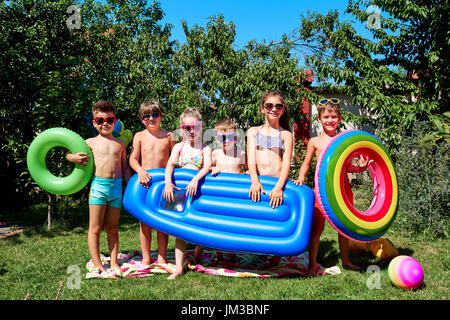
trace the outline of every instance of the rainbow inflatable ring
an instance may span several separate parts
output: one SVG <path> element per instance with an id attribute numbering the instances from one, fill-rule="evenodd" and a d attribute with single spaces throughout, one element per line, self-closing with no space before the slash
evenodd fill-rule
<path id="1" fill-rule="evenodd" d="M 336 135 L 323 150 L 318 160 L 315 175 L 315 189 L 320 208 L 331 225 L 341 234 L 355 241 L 366 242 L 379 238 L 385 233 L 395 218 L 398 201 L 398 189 L 396 173 L 391 159 L 382 143 L 374 135 L 358 130 L 350 130 Z M 347 174 L 346 168 L 353 158 L 358 158 L 361 154 L 374 161 L 368 167 L 373 183 L 373 198 L 370 206 L 365 212 L 357 211 L 347 198 L 344 191 L 344 175 Z"/>

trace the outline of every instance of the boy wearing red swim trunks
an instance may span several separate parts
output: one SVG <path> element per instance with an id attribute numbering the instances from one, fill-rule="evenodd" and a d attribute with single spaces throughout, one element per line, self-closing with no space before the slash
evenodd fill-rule
<path id="1" fill-rule="evenodd" d="M 339 100 L 335 98 L 323 99 L 319 102 L 318 111 L 318 121 L 322 125 L 323 131 L 321 135 L 316 137 L 311 138 L 308 144 L 306 155 L 300 170 L 298 178 L 293 182 L 297 185 L 303 185 L 307 174 L 310 168 L 311 162 L 314 156 L 318 159 L 322 151 L 333 137 L 337 135 L 337 129 L 342 117 L 340 111 Z M 325 219 L 321 211 L 317 199 L 315 203 L 313 221 L 311 231 L 309 247 L 309 267 L 308 274 L 316 277 L 316 262 L 320 237 L 323 231 Z M 359 268 L 351 263 L 349 259 L 349 239 L 338 233 L 340 253 L 343 267 L 358 270 Z M 357 162 L 358 167 L 351 164 L 347 167 L 347 172 L 355 173 L 365 171 L 370 160 L 361 155 Z M 344 188 L 349 201 L 353 204 L 353 195 L 347 175 L 345 175 Z"/>

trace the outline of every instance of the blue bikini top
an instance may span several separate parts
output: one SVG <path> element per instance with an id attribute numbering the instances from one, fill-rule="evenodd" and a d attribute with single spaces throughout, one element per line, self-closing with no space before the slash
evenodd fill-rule
<path id="1" fill-rule="evenodd" d="M 255 141 L 256 147 L 271 149 L 274 148 L 279 148 L 284 151 L 284 143 L 282 139 L 281 132 L 281 127 L 277 128 L 279 129 L 279 135 L 277 136 L 270 136 L 262 134 L 261 129 L 262 131 L 262 125 L 255 136 Z"/>

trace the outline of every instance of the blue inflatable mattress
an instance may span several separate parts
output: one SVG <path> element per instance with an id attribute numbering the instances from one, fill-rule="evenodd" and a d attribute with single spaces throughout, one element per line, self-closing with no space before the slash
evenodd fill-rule
<path id="1" fill-rule="evenodd" d="M 130 180 L 126 188 L 123 200 L 124 208 L 140 221 L 156 229 L 194 244 L 227 251 L 290 256 L 297 255 L 306 250 L 308 245 L 315 201 L 313 191 L 306 185 L 299 187 L 289 181 L 285 185 L 283 204 L 276 209 L 269 206 L 270 200 L 268 194 L 276 184 L 278 178 L 259 176 L 262 185 L 267 194 L 262 194 L 261 201 L 255 203 L 248 197 L 251 183 L 249 175 L 240 174 L 221 173 L 214 177 L 209 174 L 199 182 L 196 197 L 185 197 L 185 188 L 198 171 L 186 169 L 174 169 L 173 182 L 180 190 L 175 193 L 175 202 L 167 203 L 163 197 L 164 186 L 164 169 L 147 170 L 152 177 L 150 187 L 146 188 L 140 185 L 136 173 Z"/>

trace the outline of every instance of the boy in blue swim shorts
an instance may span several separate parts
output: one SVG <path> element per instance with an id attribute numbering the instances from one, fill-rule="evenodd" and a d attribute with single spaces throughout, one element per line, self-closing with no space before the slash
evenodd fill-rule
<path id="1" fill-rule="evenodd" d="M 89 198 L 89 219 L 88 246 L 94 267 L 93 271 L 89 272 L 88 277 L 115 278 L 121 274 L 120 266 L 117 261 L 119 241 L 118 232 L 118 224 L 122 203 L 122 182 L 127 183 L 131 175 L 126 156 L 126 143 L 112 136 L 112 132 L 116 121 L 114 107 L 110 102 L 101 100 L 92 107 L 93 118 L 93 124 L 100 134 L 95 137 L 87 139 L 86 142 L 91 149 L 94 156 L 95 172 L 91 187 Z M 110 264 L 111 268 L 108 272 L 102 264 L 100 257 L 100 236 L 103 226 L 106 232 L 110 256 Z M 66 160 L 85 166 L 89 159 L 88 154 L 80 152 L 76 154 L 66 153 Z"/>
<path id="2" fill-rule="evenodd" d="M 122 178 L 116 179 L 98 177 L 94 177 L 91 184 L 91 188 L 89 196 L 89 205 L 106 205 L 117 208 L 122 208 Z"/>

